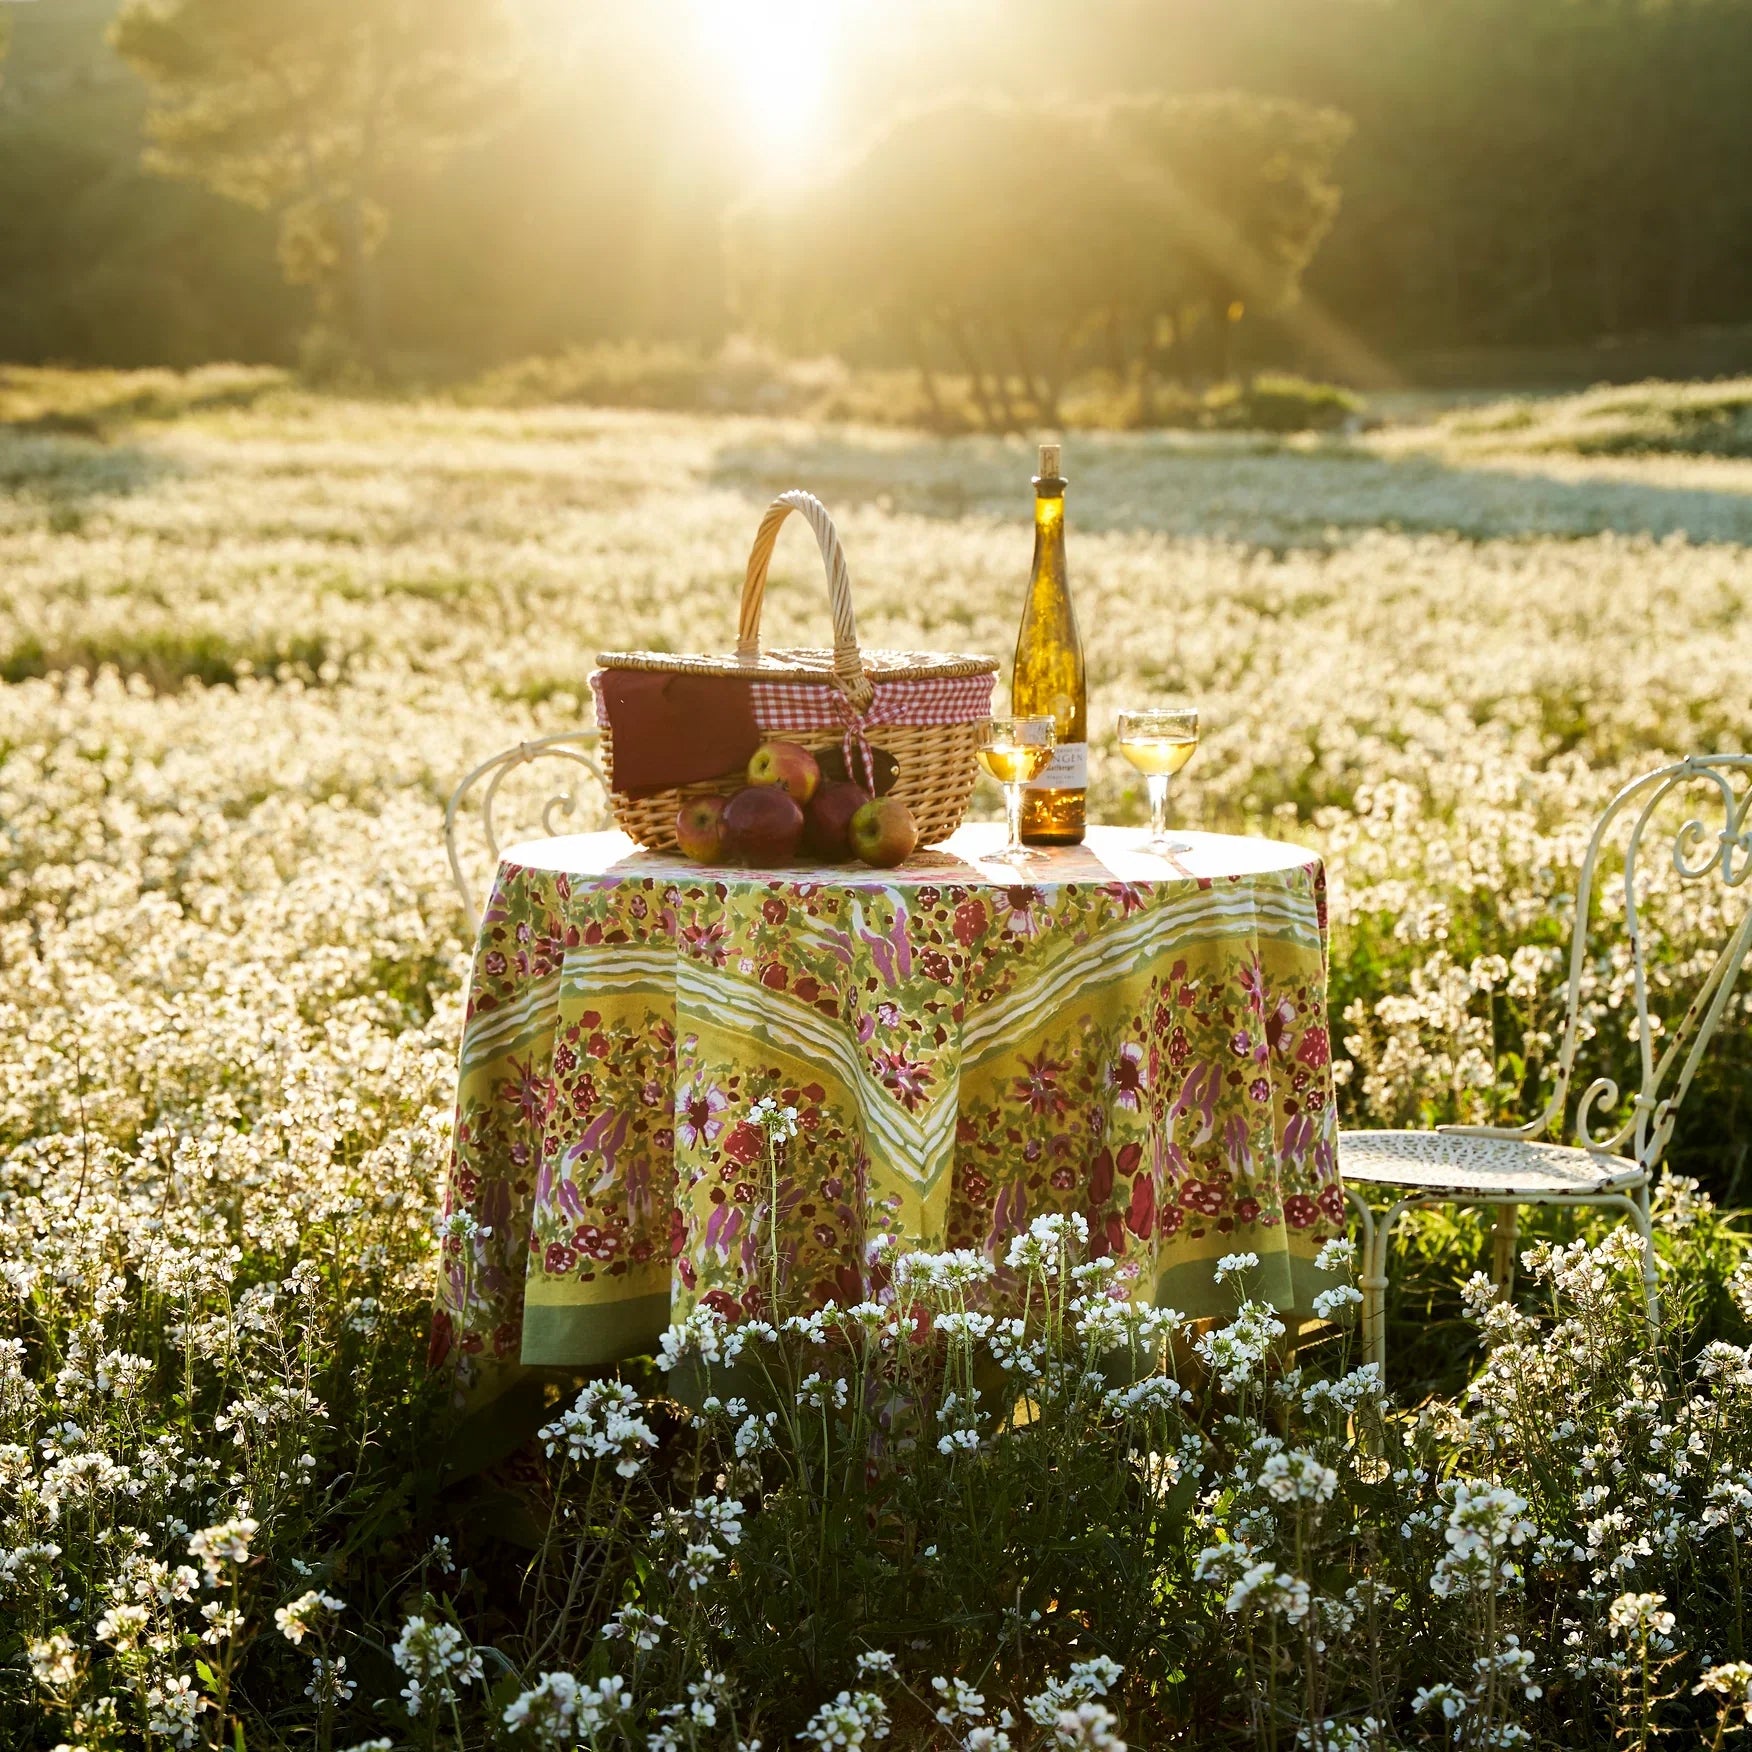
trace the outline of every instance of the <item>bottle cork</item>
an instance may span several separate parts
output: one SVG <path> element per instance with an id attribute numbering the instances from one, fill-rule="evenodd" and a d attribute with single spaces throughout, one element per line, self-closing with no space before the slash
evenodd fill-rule
<path id="1" fill-rule="evenodd" d="M 1043 479 L 1055 479 L 1059 476 L 1061 446 L 1056 443 L 1044 443 L 1038 446 L 1038 474 Z"/>

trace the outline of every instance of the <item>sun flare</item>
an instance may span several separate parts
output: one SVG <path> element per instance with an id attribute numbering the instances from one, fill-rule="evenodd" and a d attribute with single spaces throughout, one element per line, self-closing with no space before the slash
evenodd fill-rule
<path id="1" fill-rule="evenodd" d="M 702 39 L 739 106 L 746 135 L 775 169 L 793 161 L 823 124 L 833 80 L 837 43 L 847 7 L 815 0 L 693 0 Z"/>

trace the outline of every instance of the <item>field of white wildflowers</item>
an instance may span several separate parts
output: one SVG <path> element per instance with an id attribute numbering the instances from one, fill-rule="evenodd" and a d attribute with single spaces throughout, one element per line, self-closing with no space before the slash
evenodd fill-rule
<path id="1" fill-rule="evenodd" d="M 1661 1215 L 1666 1329 L 1644 1345 L 1634 1263 L 1609 1231 L 1535 1226 L 1515 1307 L 1469 1280 L 1481 1250 L 1468 1221 L 1422 1224 L 1393 1313 L 1395 1396 L 1385 1400 L 1342 1323 L 1291 1365 L 1237 1258 L 1235 1321 L 1210 1332 L 1120 1301 L 1073 1231 L 1048 1225 L 1016 1245 L 1033 1292 L 1021 1321 L 986 1312 L 991 1261 L 957 1255 L 914 1262 L 896 1304 L 733 1333 L 703 1321 L 620 1381 L 551 1382 L 527 1419 L 450 1445 L 444 1390 L 423 1369 L 466 942 L 440 839 L 442 798 L 469 765 L 512 740 L 574 725 L 601 646 L 728 647 L 747 542 L 769 491 L 808 485 L 841 522 L 865 639 L 1008 652 L 1026 568 L 1029 455 L 1021 444 L 644 414 L 320 401 L 248 376 L 192 413 L 136 423 L 88 415 L 71 380 L 0 432 L 0 1745 L 13 1748 L 574 1748 L 1208 1746 L 1342 1748 L 1717 1744 L 1751 1722 L 1752 1280 L 1731 1215 L 1752 1184 L 1752 1050 L 1742 1001 L 1690 1098 Z M 1745 746 L 1752 712 L 1752 462 L 1524 449 L 1490 423 L 1316 443 L 1093 435 L 1068 444 L 1073 578 L 1093 677 L 1095 815 L 1137 819 L 1142 803 L 1102 740 L 1119 705 L 1185 691 L 1204 705 L 1207 741 L 1175 792 L 1182 820 L 1305 839 L 1328 856 L 1351 1123 L 1494 1117 L 1532 1108 L 1550 1051 L 1564 904 L 1588 824 L 1619 781 L 1668 754 Z M 827 615 L 813 546 L 787 533 L 767 601 L 772 642 L 818 641 Z M 1694 890 L 1659 882 L 1651 902 L 1675 992 L 1722 919 Z M 1588 970 L 1596 1058 L 1626 1064 L 1625 959 L 1606 952 Z M 695 1415 L 664 1396 L 664 1366 L 686 1358 L 718 1395 Z"/>

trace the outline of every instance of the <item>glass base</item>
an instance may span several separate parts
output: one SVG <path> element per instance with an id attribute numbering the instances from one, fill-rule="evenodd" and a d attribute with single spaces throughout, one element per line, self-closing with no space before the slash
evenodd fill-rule
<path id="1" fill-rule="evenodd" d="M 989 861 L 1019 864 L 1042 860 L 1047 854 L 1024 843 L 1019 843 L 1012 845 L 1008 845 L 988 855 Z"/>
<path id="2" fill-rule="evenodd" d="M 1166 836 L 1147 838 L 1142 849 L 1147 852 L 1159 856 L 1183 855 L 1195 850 L 1191 843 Z"/>

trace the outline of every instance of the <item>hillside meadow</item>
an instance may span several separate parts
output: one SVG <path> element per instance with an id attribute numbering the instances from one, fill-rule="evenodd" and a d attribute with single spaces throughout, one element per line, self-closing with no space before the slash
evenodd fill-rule
<path id="1" fill-rule="evenodd" d="M 513 741 L 579 725 L 599 648 L 729 648 L 747 542 L 773 491 L 809 487 L 840 522 L 864 641 L 1009 653 L 1029 560 L 1029 450 L 1022 442 L 623 411 L 321 399 L 262 373 L 126 378 L 10 373 L 0 396 L 0 1292 L 1 1717 L 19 1745 L 131 1745 L 132 1722 L 180 1745 L 247 1717 L 250 1745 L 341 1743 L 341 1727 L 418 1665 L 363 1632 L 400 1602 L 463 1587 L 410 1454 L 443 1417 L 420 1363 L 467 952 L 440 834 L 444 797 L 472 764 Z M 1268 832 L 1319 847 L 1332 880 L 1333 1012 L 1343 1014 L 1342 1097 L 1352 1124 L 1494 1118 L 1532 1107 L 1552 1045 L 1565 900 L 1590 822 L 1620 781 L 1670 755 L 1747 746 L 1752 706 L 1752 462 L 1704 443 L 1667 393 L 1643 427 L 1635 409 L 1505 403 L 1348 436 L 1069 435 L 1071 573 L 1089 657 L 1095 819 L 1141 820 L 1144 800 L 1110 746 L 1115 710 L 1174 693 L 1200 702 L 1206 739 L 1172 800 L 1184 824 Z M 277 1590 L 341 1588 L 361 1633 L 350 1678 L 267 1628 L 275 1601 L 261 1582 L 247 1687 L 209 1611 L 205 1680 L 176 1691 L 181 1554 L 205 1526 L 212 1597 L 238 1611 L 251 1539 Z M 1469 1227 L 1434 1221 L 1393 1307 L 1400 1381 L 1454 1387 L 1468 1357 L 1458 1286 L 1481 1252 Z M 1674 1162 L 1724 1203 L 1752 1189 L 1752 1062 L 1743 997 L 1689 1105 Z M 788 528 L 766 598 L 771 643 L 819 642 L 828 618 L 814 546 Z M 1682 991 L 1722 914 L 1657 869 L 1650 910 L 1666 936 L 1661 995 Z M 1585 1002 L 1599 1060 L 1627 1065 L 1627 961 L 1608 951 L 1589 964 Z M 100 1612 L 139 1593 L 140 1624 L 93 1630 Z"/>

